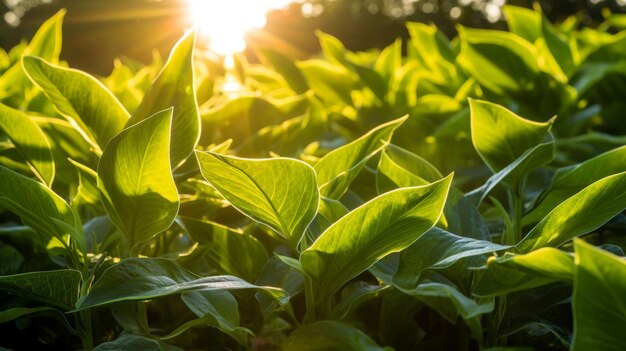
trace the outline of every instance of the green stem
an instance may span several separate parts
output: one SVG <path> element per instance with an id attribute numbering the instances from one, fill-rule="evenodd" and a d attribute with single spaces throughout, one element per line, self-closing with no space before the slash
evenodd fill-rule
<path id="1" fill-rule="evenodd" d="M 93 340 L 92 323 L 91 310 L 85 310 L 80 313 L 80 318 L 82 325 L 82 331 L 81 335 L 82 339 L 83 350 L 90 351 L 93 347 Z"/>
<path id="2" fill-rule="evenodd" d="M 306 312 L 304 318 L 304 323 L 310 323 L 316 321 L 316 311 L 315 296 L 312 279 L 305 275 L 305 292 L 306 308 Z"/>

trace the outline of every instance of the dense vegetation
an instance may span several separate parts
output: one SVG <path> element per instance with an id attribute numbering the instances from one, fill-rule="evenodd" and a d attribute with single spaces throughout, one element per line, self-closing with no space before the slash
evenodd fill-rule
<path id="1" fill-rule="evenodd" d="M 598 29 L 580 28 L 574 18 L 555 26 L 536 11 L 507 7 L 509 32 L 458 28 L 459 36 L 450 42 L 433 26 L 408 22 L 411 40 L 397 41 L 382 51 L 350 52 L 336 38 L 319 32 L 323 55 L 299 63 L 270 48 L 256 49 L 263 64 L 251 64 L 237 55 L 232 66 L 210 53 L 195 50 L 196 31 L 182 37 L 165 63 L 158 57 L 148 66 L 121 59 L 110 76 L 98 79 L 60 63 L 62 12 L 48 20 L 30 41 L 0 54 L 0 208 L 0 348 L 19 349 L 176 350 L 180 349 L 387 350 L 517 350 L 625 350 L 626 321 L 626 145 L 626 32 L 614 32 L 625 20 L 615 15 Z"/>

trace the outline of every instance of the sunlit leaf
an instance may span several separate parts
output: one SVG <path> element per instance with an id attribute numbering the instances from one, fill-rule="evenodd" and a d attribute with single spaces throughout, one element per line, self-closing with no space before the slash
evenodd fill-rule
<path id="1" fill-rule="evenodd" d="M 423 272 L 427 270 L 446 268 L 463 258 L 485 254 L 508 249 L 510 246 L 504 246 L 485 241 L 461 237 L 438 228 L 433 228 L 419 238 L 410 246 L 400 253 L 400 259 L 397 272 L 393 279 L 395 284 L 405 290 L 411 290 L 417 287 Z"/>
<path id="2" fill-rule="evenodd" d="M 197 152 L 199 162 L 203 176 L 236 208 L 249 217 L 268 226 L 285 238 L 295 247 L 302 237 L 306 228 L 313 219 L 317 211 L 319 196 L 315 180 L 315 172 L 311 167 L 303 162 L 293 159 L 282 158 L 268 159 L 246 159 L 226 156 L 208 152 Z"/>
<path id="3" fill-rule="evenodd" d="M 576 275 L 574 283 L 573 302 L 574 322 L 574 334 L 572 344 L 572 350 L 576 351 L 591 350 L 623 350 L 626 346 L 626 341 L 623 337 L 623 331 L 626 327 L 626 308 L 624 296 L 626 296 L 626 264 L 625 260 L 594 247 L 580 240 L 575 240 L 576 266 Z"/>
<path id="4" fill-rule="evenodd" d="M 611 175 L 626 171 L 626 145 L 604 153 L 582 163 L 559 169 L 555 174 L 552 183 L 549 188 L 541 197 L 538 205 L 529 213 L 524 218 L 524 224 L 536 223 L 540 220 L 563 201 L 594 182 Z"/>
<path id="5" fill-rule="evenodd" d="M 200 277 L 182 268 L 169 260 L 161 258 L 132 258 L 123 261 L 107 269 L 94 284 L 87 295 L 83 296 L 76 304 L 76 309 L 81 310 L 126 301 L 139 301 L 188 292 L 201 291 L 248 289 L 258 289 L 279 300 L 284 299 L 285 293 L 280 289 L 269 287 L 260 287 L 233 276 L 220 276 Z"/>
<path id="6" fill-rule="evenodd" d="M 555 281 L 572 282 L 575 269 L 573 256 L 566 252 L 552 248 L 542 248 L 522 255 L 507 253 L 503 256 L 490 258 L 487 265 L 487 271 L 482 273 L 473 292 L 476 296 L 495 296 L 545 285 Z"/>
<path id="7" fill-rule="evenodd" d="M 0 129 L 6 134 L 25 160 L 32 171 L 38 178 L 47 185 L 51 187 L 55 174 L 55 166 L 50 144 L 45 134 L 38 125 L 34 122 L 25 114 L 19 111 L 0 104 Z"/>
<path id="8" fill-rule="evenodd" d="M 104 151 L 98 166 L 98 185 L 104 207 L 113 222 L 126 236 L 131 246 L 149 240 L 160 232 L 166 230 L 173 222 L 179 207 L 178 193 L 172 175 L 169 156 L 170 138 L 170 129 L 172 118 L 172 109 L 157 113 L 154 116 L 124 130 L 110 141 Z"/>
<path id="9" fill-rule="evenodd" d="M 121 131 L 128 120 L 129 114 L 113 94 L 101 83 L 93 77 L 81 71 L 53 65 L 40 58 L 26 55 L 23 59 L 24 68 L 32 81 L 39 86 L 53 103 L 58 111 L 75 126 L 88 141 L 102 150 L 111 139 Z"/>
<path id="10" fill-rule="evenodd" d="M 142 102 L 133 113 L 126 126 L 130 126 L 148 118 L 159 111 L 173 107 L 173 111 L 170 150 L 170 161 L 173 167 L 179 167 L 193 151 L 200 137 L 200 119 L 194 87 L 194 75 L 193 58 L 196 36 L 195 30 L 185 35 L 174 47 L 167 62 L 143 98 Z"/>
<path id="11" fill-rule="evenodd" d="M 333 199 L 339 199 L 347 190 L 349 186 L 359 173 L 371 157 L 385 147 L 390 140 L 394 131 L 409 117 L 403 117 L 393 121 L 380 125 L 358 139 L 348 144 L 334 150 L 325 155 L 315 166 L 315 170 L 317 173 L 317 183 L 319 187 L 321 195 Z"/>
<path id="12" fill-rule="evenodd" d="M 561 203 L 537 224 L 515 248 L 520 252 L 525 253 L 543 247 L 550 246 L 557 247 L 576 237 L 590 232 L 597 229 L 626 208 L 626 171 L 599 180 L 590 185 Z"/>
<path id="13" fill-rule="evenodd" d="M 498 105 L 484 101 L 470 99 L 472 142 L 479 155 L 492 171 L 496 173 L 513 163 L 527 150 L 532 148 L 551 138 L 549 133 L 553 120 L 543 123 L 527 120 Z"/>
<path id="14" fill-rule="evenodd" d="M 79 221 L 75 216 L 69 205 L 60 197 L 46 186 L 32 179 L 23 176 L 0 165 L 0 205 L 19 216 L 24 224 L 29 226 L 49 239 L 53 238 L 62 239 L 68 233 L 83 253 L 85 249 L 85 239 L 74 230 L 70 231 L 61 222 L 75 229 L 80 226 Z"/>
<path id="15" fill-rule="evenodd" d="M 349 280 L 364 271 L 382 258 L 393 252 L 398 252 L 409 246 L 436 223 L 441 215 L 452 177 L 452 174 L 442 180 L 426 186 L 400 189 L 386 193 L 370 201 L 341 218 L 330 227 L 301 255 L 300 260 L 307 273 L 315 279 L 321 297 L 330 295 Z"/>

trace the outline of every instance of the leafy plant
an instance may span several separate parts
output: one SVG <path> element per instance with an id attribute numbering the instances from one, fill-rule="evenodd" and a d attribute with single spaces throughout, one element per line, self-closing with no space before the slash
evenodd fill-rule
<path id="1" fill-rule="evenodd" d="M 417 23 L 406 24 L 412 38 L 404 44 L 400 39 L 381 51 L 351 52 L 330 34 L 318 33 L 322 54 L 300 62 L 267 47 L 256 50 L 262 65 L 237 55 L 234 71 L 224 67 L 223 60 L 195 50 L 196 32 L 191 30 L 175 45 L 166 63 L 157 58 L 147 67 L 118 59 L 110 77 L 95 77 L 60 63 L 62 12 L 49 19 L 29 42 L 0 57 L 0 248 L 0 347 L 20 349 L 159 349 L 410 350 L 414 349 L 487 350 L 623 350 L 626 346 L 619 332 L 626 327 L 625 286 L 626 132 L 622 118 L 625 69 L 624 32 L 608 31 L 614 20 L 597 29 L 550 24 L 539 11 L 507 6 L 509 32 L 459 28 L 459 37 L 449 41 L 435 27 Z M 223 93 L 223 85 L 234 80 L 242 86 L 237 93 Z"/>

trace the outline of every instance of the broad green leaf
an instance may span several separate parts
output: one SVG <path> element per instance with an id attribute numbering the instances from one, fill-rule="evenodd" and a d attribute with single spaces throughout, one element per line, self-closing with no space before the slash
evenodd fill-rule
<path id="1" fill-rule="evenodd" d="M 523 224 L 537 223 L 562 202 L 594 182 L 610 175 L 626 171 L 626 145 L 604 153 L 582 163 L 559 169 L 555 173 L 552 183 L 547 191 L 540 197 L 538 205 L 524 217 Z"/>
<path id="2" fill-rule="evenodd" d="M 113 94 L 101 83 L 93 77 L 81 71 L 67 68 L 51 64 L 40 58 L 32 56 L 26 56 L 22 59 L 25 71 L 33 82 L 39 86 L 52 102 L 58 111 L 62 115 L 79 130 L 85 139 L 99 150 L 103 149 L 109 141 L 123 129 L 130 115 Z"/>
<path id="3" fill-rule="evenodd" d="M 576 237 L 590 232 L 600 227 L 626 208 L 626 171 L 602 179 L 593 183 L 561 203 L 537 224 L 516 246 L 516 250 L 523 253 L 529 252 L 538 248 L 549 246 L 557 247 Z"/>
<path id="4" fill-rule="evenodd" d="M 564 74 L 569 77 L 575 70 L 578 64 L 578 58 L 575 50 L 566 36 L 562 34 L 554 27 L 546 16 L 542 14 L 541 21 L 541 31 L 547 47 Z"/>
<path id="5" fill-rule="evenodd" d="M 477 296 L 495 296 L 545 285 L 555 281 L 572 282 L 575 269 L 573 256 L 566 252 L 552 248 L 541 248 L 528 253 L 520 255 L 508 253 L 501 257 L 493 257 L 488 260 L 487 269 L 480 277 L 473 292 Z"/>
<path id="6" fill-rule="evenodd" d="M 222 196 L 241 212 L 254 220 L 266 225 L 278 233 L 286 239 L 295 247 L 300 240 L 309 224 L 316 215 L 319 201 L 319 195 L 316 184 L 314 170 L 304 162 L 293 159 L 282 158 L 266 159 L 246 159 L 226 156 L 208 152 L 196 152 L 203 176 L 219 191 Z"/>
<path id="7" fill-rule="evenodd" d="M 377 189 L 380 194 L 394 189 L 398 187 L 403 187 L 424 185 L 438 180 L 444 178 L 439 171 L 427 161 L 417 155 L 390 143 L 383 151 L 377 169 L 376 179 Z"/>
<path id="8" fill-rule="evenodd" d="M 29 226 L 48 239 L 55 238 L 63 240 L 65 235 L 69 234 L 81 252 L 85 252 L 85 238 L 75 230 L 80 227 L 80 221 L 66 202 L 49 188 L 37 181 L 23 176 L 0 165 L 0 205 L 19 216 L 24 224 Z M 67 225 L 75 229 L 68 232 Z M 60 223 L 65 223 L 65 226 Z"/>
<path id="9" fill-rule="evenodd" d="M 239 312 L 237 300 L 229 291 L 197 291 L 195 292 L 188 292 L 181 295 L 182 300 L 200 320 L 194 320 L 203 324 L 199 325 L 210 325 L 216 327 L 235 338 L 241 345 L 246 345 L 247 341 L 247 335 L 253 333 L 249 330 L 239 326 Z M 186 323 L 191 326 L 194 321 Z M 180 331 L 187 330 L 180 327 Z"/>
<path id="10" fill-rule="evenodd" d="M 452 179 L 452 174 L 444 179 L 426 186 L 403 188 L 386 193 L 370 201 L 341 218 L 330 227 L 301 255 L 300 260 L 307 273 L 312 277 L 320 292 L 320 298 L 332 294 L 345 283 L 365 270 L 390 253 L 401 251 L 410 245 L 437 222 L 442 212 Z"/>
<path id="11" fill-rule="evenodd" d="M 382 50 L 375 63 L 374 68 L 376 72 L 378 72 L 383 79 L 383 81 L 390 85 L 394 83 L 396 73 L 400 70 L 402 62 L 402 41 L 397 38 L 394 42 Z"/>
<path id="12" fill-rule="evenodd" d="M 417 241 L 400 253 L 400 259 L 397 272 L 393 279 L 394 284 L 400 287 L 404 290 L 412 290 L 418 287 L 422 273 L 427 270 L 447 268 L 459 260 L 468 257 L 480 255 L 508 249 L 511 246 L 504 246 L 481 240 L 461 237 L 438 228 L 433 228 L 420 237 Z"/>
<path id="13" fill-rule="evenodd" d="M 552 141 L 540 144 L 527 150 L 512 163 L 496 173 L 487 180 L 484 185 L 466 194 L 467 197 L 475 204 L 479 206 L 486 197 L 496 186 L 502 182 L 508 183 L 513 186 L 523 179 L 527 174 L 543 164 L 550 162 L 554 157 L 554 141 Z"/>
<path id="14" fill-rule="evenodd" d="M 47 185 L 51 187 L 55 174 L 55 166 L 50 144 L 45 134 L 38 125 L 29 118 L 29 116 L 20 111 L 8 107 L 0 103 L 0 128 L 8 137 L 24 159 L 37 178 Z"/>
<path id="15" fill-rule="evenodd" d="M 66 270 L 32 272 L 7 276 L 0 276 L 0 290 L 12 293 L 27 298 L 35 300 L 58 307 L 65 310 L 71 310 L 78 299 L 82 275 L 79 271 L 66 269 Z"/>
<path id="16" fill-rule="evenodd" d="M 290 334 L 288 338 L 281 344 L 281 349 L 285 351 L 309 351 L 332 350 L 359 351 L 392 351 L 391 347 L 380 347 L 367 335 L 359 330 L 346 324 L 334 321 L 327 320 L 303 325 Z"/>
<path id="17" fill-rule="evenodd" d="M 154 116 L 124 130 L 110 141 L 104 151 L 98 165 L 98 185 L 105 210 L 113 222 L 126 236 L 131 247 L 139 243 L 149 240 L 160 232 L 166 230 L 173 223 L 179 207 L 179 198 L 170 167 L 170 129 L 172 118 L 172 109 L 157 113 Z"/>
<path id="18" fill-rule="evenodd" d="M 487 299 L 480 301 L 467 297 L 455 287 L 451 285 L 443 283 L 431 281 L 426 281 L 410 291 L 404 291 L 410 295 L 418 298 L 436 310 L 453 323 L 456 319 L 456 316 L 460 316 L 465 320 L 470 320 L 493 311 L 494 307 L 494 303 L 493 299 Z"/>
<path id="19" fill-rule="evenodd" d="M 528 150 L 540 144 L 551 137 L 549 133 L 553 120 L 543 123 L 527 120 L 498 105 L 484 101 L 470 99 L 472 141 L 477 152 L 490 169 L 495 173 L 500 171 L 512 163 Z"/>
<path id="20" fill-rule="evenodd" d="M 626 341 L 623 337 L 623 332 L 626 328 L 626 260 L 594 247 L 580 240 L 575 240 L 576 268 L 573 297 L 574 333 L 572 344 L 572 351 L 595 350 L 619 351 L 626 349 Z"/>
<path id="21" fill-rule="evenodd" d="M 171 130 L 170 159 L 171 165 L 175 168 L 181 165 L 193 151 L 200 137 L 200 119 L 194 87 L 194 77 L 193 56 L 197 31 L 193 30 L 180 39 L 173 49 L 167 62 L 145 95 L 141 103 L 133 113 L 126 126 L 130 126 L 148 118 L 154 114 L 170 107 L 174 107 Z"/>
<path id="22" fill-rule="evenodd" d="M 380 125 L 358 139 L 348 144 L 334 150 L 323 156 L 315 166 L 315 170 L 317 173 L 317 182 L 321 195 L 333 199 L 339 199 L 347 190 L 350 185 L 365 165 L 367 161 L 387 145 L 396 129 L 405 122 L 408 116 L 406 116 L 381 125 Z"/>
<path id="23" fill-rule="evenodd" d="M 43 23 L 39 28 L 28 45 L 19 56 L 26 55 L 37 56 L 54 63 L 58 62 L 62 44 L 62 25 L 66 10 L 62 9 Z M 28 79 L 23 70 L 22 62 L 19 60 L 0 77 L 0 100 L 15 93 L 24 94 L 27 87 Z"/>
<path id="24" fill-rule="evenodd" d="M 155 351 L 183 351 L 183 349 L 169 345 L 157 339 L 149 338 L 144 336 L 129 334 L 123 334 L 115 340 L 103 343 L 94 348 L 93 351 L 109 351 L 132 350 Z"/>
<path id="25" fill-rule="evenodd" d="M 349 71 L 343 67 L 337 66 L 321 60 L 308 60 L 296 64 L 304 76 L 309 87 L 325 102 L 331 104 L 345 104 L 352 105 L 352 100 L 351 93 L 355 84 Z"/>
<path id="26" fill-rule="evenodd" d="M 355 281 L 342 290 L 340 302 L 335 306 L 332 312 L 332 319 L 339 320 L 345 319 L 352 312 L 367 302 L 379 297 L 391 290 L 391 285 L 372 285 L 362 281 Z"/>
<path id="27" fill-rule="evenodd" d="M 491 30 L 470 29 L 465 27 L 458 27 L 461 46 L 461 52 L 458 57 L 458 63 L 466 70 L 482 85 L 498 94 L 516 93 L 531 88 L 534 78 L 538 72 L 536 49 L 528 42 L 513 33 Z"/>
<path id="28" fill-rule="evenodd" d="M 510 31 L 531 43 L 535 42 L 541 35 L 541 19 L 540 15 L 531 9 L 515 6 L 506 5 L 502 8 Z"/>
<path id="29" fill-rule="evenodd" d="M 434 25 L 429 25 L 422 23 L 412 22 L 414 23 L 407 23 L 406 26 L 410 34 L 412 47 L 416 50 L 416 60 L 419 64 L 421 71 L 430 73 L 435 80 L 445 85 L 458 79 L 459 75 L 457 71 L 454 63 L 456 56 L 449 42 L 443 33 L 437 29 Z"/>
<path id="30" fill-rule="evenodd" d="M 139 301 L 188 292 L 203 291 L 246 289 L 258 289 L 268 294 L 277 300 L 285 302 L 285 294 L 282 290 L 271 287 L 260 287 L 249 283 L 237 277 L 224 275 L 218 276 L 200 277 L 182 268 L 172 261 L 161 258 L 131 258 L 123 261 L 109 268 L 102 274 L 101 278 L 94 283 L 88 294 L 82 297 L 76 304 L 77 311 L 124 301 Z"/>

